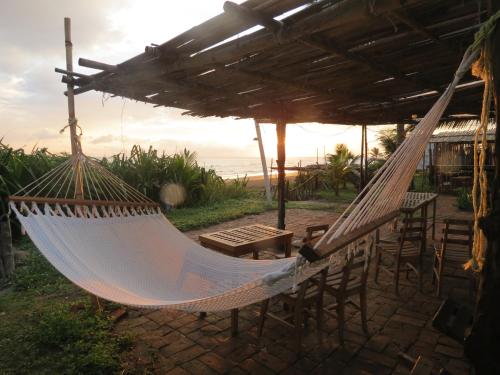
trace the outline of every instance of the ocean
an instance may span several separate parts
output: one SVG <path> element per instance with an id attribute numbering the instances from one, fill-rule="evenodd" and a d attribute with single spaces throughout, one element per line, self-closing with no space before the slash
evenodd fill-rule
<path id="1" fill-rule="evenodd" d="M 215 170 L 220 177 L 227 178 L 232 178 L 248 176 L 258 176 L 263 174 L 261 161 L 259 157 L 224 158 L 216 158 L 198 157 L 198 164 L 206 168 L 211 168 Z M 287 167 L 299 165 L 299 162 L 303 166 L 316 163 L 317 159 L 316 157 L 289 157 L 286 161 L 286 165 Z M 271 165 L 271 157 L 267 161 L 268 172 Z M 318 158 L 319 163 L 325 163 L 322 157 Z M 276 163 L 273 159 L 272 165 L 276 167 Z M 277 172 L 274 170 L 273 174 Z"/>

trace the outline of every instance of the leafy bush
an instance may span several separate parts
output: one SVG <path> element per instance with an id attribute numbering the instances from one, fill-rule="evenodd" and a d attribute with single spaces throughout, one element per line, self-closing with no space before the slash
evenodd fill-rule
<path id="1" fill-rule="evenodd" d="M 223 194 L 225 198 L 233 199 L 240 198 L 244 198 L 248 197 L 248 193 L 247 186 L 249 180 L 246 175 L 242 178 L 237 177 L 237 178 L 225 183 Z"/>
<path id="2" fill-rule="evenodd" d="M 458 190 L 457 195 L 457 205 L 459 209 L 467 211 L 471 211 L 473 210 L 472 199 L 472 194 L 469 190 L 465 188 L 462 188 Z"/>
<path id="3" fill-rule="evenodd" d="M 227 183 L 212 169 L 200 167 L 196 160 L 196 154 L 187 150 L 171 155 L 160 153 L 152 147 L 145 149 L 135 145 L 128 155 L 121 153 L 108 158 L 104 158 L 99 162 L 114 174 L 154 201 L 159 201 L 161 188 L 164 184 L 175 183 L 182 187 L 187 194 L 183 206 L 199 206 L 222 200 L 228 197 L 233 198 L 245 196 L 246 178 L 240 179 Z M 29 153 L 21 149 L 14 149 L 4 144 L 0 141 L 0 197 L 11 195 L 34 180 L 40 177 L 67 159 L 68 155 L 64 154 L 57 155 L 49 153 L 46 148 L 34 149 Z M 0 209 L 0 213 L 8 211 L 4 205 Z"/>

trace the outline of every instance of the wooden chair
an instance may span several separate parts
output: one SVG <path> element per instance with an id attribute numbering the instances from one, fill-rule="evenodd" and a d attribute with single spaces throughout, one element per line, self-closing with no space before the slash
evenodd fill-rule
<path id="1" fill-rule="evenodd" d="M 366 289 L 370 262 L 371 254 L 371 246 L 361 253 L 355 256 L 347 262 L 347 264 L 341 267 L 330 267 L 325 283 L 324 291 L 334 297 L 335 302 L 323 308 L 327 314 L 337 318 L 339 334 L 339 340 L 343 345 L 344 339 L 345 313 L 345 305 L 349 304 L 360 310 L 363 331 L 368 334 L 367 321 L 367 293 Z M 351 298 L 359 294 L 359 305 L 355 303 Z"/>
<path id="2" fill-rule="evenodd" d="M 265 321 L 269 318 L 288 328 L 294 329 L 295 335 L 295 348 L 297 353 L 300 352 L 304 325 L 308 317 L 313 315 L 312 309 L 315 309 L 315 316 L 317 324 L 317 330 L 321 340 L 321 330 L 323 318 L 323 293 L 326 277 L 326 270 L 320 272 L 319 282 L 312 282 L 308 279 L 301 283 L 296 292 L 290 291 L 280 294 L 274 298 L 282 302 L 286 308 L 284 314 L 279 316 L 269 311 L 269 307 L 270 299 L 263 301 L 261 305 L 260 320 L 258 328 L 258 337 L 262 335 Z"/>
<path id="3" fill-rule="evenodd" d="M 316 225 L 313 225 L 306 227 L 306 236 L 303 240 L 304 243 L 307 243 L 311 245 L 314 245 L 319 239 L 329 228 L 329 224 L 320 224 Z"/>
<path id="4" fill-rule="evenodd" d="M 403 218 L 399 236 L 389 240 L 379 239 L 377 234 L 375 265 L 375 281 L 378 282 L 379 269 L 393 276 L 394 280 L 395 293 L 399 295 L 399 287 L 400 273 L 406 270 L 406 277 L 409 278 L 409 272 L 412 271 L 417 275 L 418 279 L 419 290 L 422 290 L 423 237 L 425 232 L 425 223 L 423 218 L 414 218 L 407 215 Z M 393 259 L 393 267 L 387 267 L 381 264 L 382 258 L 384 256 Z"/>
<path id="5" fill-rule="evenodd" d="M 471 296 L 475 286 L 475 280 L 473 274 L 469 272 L 466 276 L 444 274 L 444 266 L 461 267 L 471 258 L 473 238 L 473 221 L 460 219 L 444 219 L 445 225 L 440 243 L 435 246 L 435 253 L 433 271 L 433 283 L 437 283 L 436 290 L 436 295 L 441 297 L 442 287 L 442 281 L 443 277 L 466 278 L 470 280 L 470 284 Z"/>

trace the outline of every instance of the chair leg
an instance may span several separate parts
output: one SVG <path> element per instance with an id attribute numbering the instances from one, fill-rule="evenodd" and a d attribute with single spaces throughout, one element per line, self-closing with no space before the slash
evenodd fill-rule
<path id="1" fill-rule="evenodd" d="M 437 284 L 436 295 L 437 297 L 441 297 L 442 287 L 442 279 L 444 267 L 444 260 L 445 259 L 441 258 L 437 260 L 439 264 L 438 266 L 437 279 Z"/>
<path id="2" fill-rule="evenodd" d="M 265 300 L 261 303 L 260 319 L 258 329 L 258 337 L 261 337 L 262 335 L 263 330 L 267 312 L 269 304 L 269 299 Z"/>
<path id="3" fill-rule="evenodd" d="M 342 345 L 344 344 L 344 334 L 345 314 L 345 300 L 338 300 L 337 303 L 337 309 L 336 307 L 337 313 L 338 324 L 339 336 L 339 340 Z"/>
<path id="4" fill-rule="evenodd" d="M 438 257 L 434 256 L 434 260 L 432 272 L 432 284 L 433 286 L 436 284 L 436 280 L 437 264 L 437 258 Z"/>
<path id="5" fill-rule="evenodd" d="M 418 284 L 419 292 L 422 293 L 423 289 L 423 260 L 422 256 L 420 256 L 418 262 Z"/>
<path id="6" fill-rule="evenodd" d="M 399 295 L 399 285 L 400 269 L 401 263 L 399 259 L 397 260 L 396 261 L 396 265 L 394 273 L 394 282 L 395 294 L 398 295 Z"/>
<path id="7" fill-rule="evenodd" d="M 381 259 L 381 253 L 378 249 L 376 252 L 375 261 L 375 282 L 378 283 L 379 270 Z"/>
<path id="8" fill-rule="evenodd" d="M 300 306 L 296 306 L 295 315 L 294 314 L 295 334 L 295 347 L 296 353 L 299 353 L 301 349 L 301 342 L 303 330 L 303 323 L 304 317 L 303 306 L 299 305 Z"/>
<path id="9" fill-rule="evenodd" d="M 368 335 L 367 318 L 367 302 L 366 289 L 363 288 L 360 292 L 359 297 L 360 295 L 360 308 L 362 324 L 362 328 L 366 335 L 367 333 Z"/>
<path id="10" fill-rule="evenodd" d="M 321 343 L 322 339 L 323 319 L 323 297 L 322 295 L 318 297 L 318 300 L 316 304 L 316 322 L 317 326 L 318 338 Z"/>

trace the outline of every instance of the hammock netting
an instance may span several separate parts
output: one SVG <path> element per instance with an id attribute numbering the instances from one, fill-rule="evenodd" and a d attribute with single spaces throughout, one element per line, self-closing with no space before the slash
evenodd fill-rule
<path id="1" fill-rule="evenodd" d="M 342 264 L 353 251 L 366 250 L 372 245 L 369 239 L 358 236 L 356 241 L 342 241 L 355 231 L 362 231 L 372 223 L 397 213 L 427 144 L 452 97 L 455 88 L 478 54 L 478 49 L 469 47 L 451 83 L 430 110 L 341 217 L 316 245 L 315 250 L 324 256 L 317 262 L 306 262 L 300 255 L 292 258 L 269 260 L 255 260 L 230 257 L 203 247 L 189 239 L 172 225 L 161 212 L 158 205 L 116 177 L 94 160 L 80 153 L 36 181 L 11 198 L 10 206 L 36 246 L 51 263 L 72 282 L 96 296 L 123 304 L 146 307 L 158 307 L 196 311 L 216 311 L 242 307 L 271 297 L 287 290 L 332 264 Z"/>

